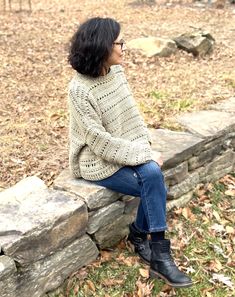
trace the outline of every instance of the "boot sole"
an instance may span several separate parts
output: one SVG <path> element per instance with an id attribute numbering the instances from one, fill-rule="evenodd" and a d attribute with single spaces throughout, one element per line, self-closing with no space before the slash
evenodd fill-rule
<path id="1" fill-rule="evenodd" d="M 149 266 L 150 264 L 150 262 L 149 262 L 140 256 L 140 254 L 138 254 L 135 250 L 135 246 L 131 243 L 129 239 L 127 237 L 126 243 L 129 248 L 130 248 L 133 253 L 137 254 L 140 260 L 140 261 Z"/>
<path id="2" fill-rule="evenodd" d="M 169 286 L 176 288 L 184 288 L 192 286 L 193 284 L 192 282 L 188 283 L 173 283 L 171 282 L 165 277 L 161 274 L 151 269 L 150 268 L 149 276 L 152 278 L 164 280 Z"/>

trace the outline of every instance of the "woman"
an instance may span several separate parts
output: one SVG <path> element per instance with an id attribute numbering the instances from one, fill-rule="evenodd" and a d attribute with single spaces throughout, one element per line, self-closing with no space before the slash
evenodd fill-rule
<path id="1" fill-rule="evenodd" d="M 135 222 L 130 225 L 130 233 L 128 239 L 134 246 L 137 253 L 146 263 L 150 264 L 150 275 L 155 278 L 160 277 L 173 287 L 186 287 L 192 285 L 191 279 L 179 271 L 171 256 L 170 249 L 170 241 L 165 239 L 166 221 L 166 192 L 163 175 L 160 168 L 162 161 L 160 153 L 151 151 L 149 133 L 133 98 L 124 74 L 122 66 L 125 44 L 120 34 L 120 25 L 115 20 L 108 18 L 92 18 L 81 25 L 72 38 L 69 56 L 69 62 L 76 71 L 76 75 L 71 81 L 69 87 L 70 131 L 70 168 L 73 176 L 83 178 L 96 184 L 124 194 L 141 197 Z M 151 234 L 151 242 L 147 239 L 147 234 Z"/>

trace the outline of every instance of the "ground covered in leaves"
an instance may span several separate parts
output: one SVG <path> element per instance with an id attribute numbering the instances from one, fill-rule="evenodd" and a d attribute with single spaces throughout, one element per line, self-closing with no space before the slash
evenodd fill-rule
<path id="1" fill-rule="evenodd" d="M 202 58 L 195 58 L 191 55 L 181 51 L 168 58 L 156 58 L 147 59 L 137 53 L 127 51 L 125 67 L 127 75 L 135 97 L 149 126 L 178 128 L 174 121 L 174 116 L 180 112 L 206 108 L 210 103 L 229 98 L 234 94 L 235 79 L 234 68 L 235 63 L 234 52 L 235 45 L 234 6 L 228 3 L 224 9 L 220 10 L 208 5 L 200 7 L 188 0 L 184 0 L 179 3 L 173 1 L 166 3 L 162 0 L 151 6 L 141 3 L 145 1 L 117 0 L 98 0 L 94 1 L 76 0 L 39 0 L 32 3 L 33 10 L 30 14 L 27 10 L 27 1 L 22 1 L 24 10 L 19 13 L 18 8 L 19 1 L 14 0 L 12 4 L 12 11 L 0 12 L 0 82 L 1 86 L 0 99 L 0 156 L 0 190 L 9 187 L 24 177 L 30 175 L 37 175 L 50 185 L 63 168 L 68 167 L 68 138 L 67 85 L 73 74 L 67 62 L 67 48 L 70 38 L 79 24 L 88 17 L 97 16 L 112 16 L 121 22 L 123 30 L 123 35 L 126 40 L 142 36 L 174 37 L 191 30 L 193 26 L 210 32 L 216 41 L 215 49 L 212 55 Z"/>
<path id="2" fill-rule="evenodd" d="M 88 17 L 97 16 L 110 16 L 120 21 L 123 29 L 123 35 L 126 40 L 143 36 L 175 37 L 196 27 L 210 32 L 217 42 L 211 56 L 196 58 L 180 50 L 169 58 L 156 58 L 147 59 L 137 53 L 127 51 L 125 66 L 127 75 L 135 97 L 149 126 L 179 129 L 173 120 L 177 113 L 207 108 L 209 104 L 234 96 L 235 83 L 234 59 L 235 37 L 235 21 L 234 7 L 228 3 L 222 11 L 206 5 L 200 7 L 186 0 L 179 3 L 173 1 L 166 3 L 162 0 L 152 6 L 126 0 L 54 0 L 48 1 L 40 0 L 33 2 L 33 10 L 30 14 L 28 10 L 18 11 L 18 1 L 12 1 L 13 12 L 0 12 L 0 82 L 1 86 L 0 131 L 0 190 L 9 187 L 24 177 L 30 175 L 37 175 L 50 185 L 63 168 L 68 167 L 68 136 L 67 85 L 73 73 L 67 63 L 67 49 L 69 41 L 78 24 Z M 235 178 L 230 174 L 214 185 L 210 184 L 200 188 L 195 198 L 187 207 L 173 211 L 169 215 L 170 236 L 172 239 L 174 255 L 182 270 L 190 274 L 196 285 L 190 289 L 173 290 L 158 281 L 149 280 L 147 267 L 141 264 L 136 256 L 126 249 L 125 241 L 112 251 L 103 251 L 99 260 L 90 266 L 79 271 L 69 281 L 63 295 L 72 297 L 79 296 L 130 297 L 155 296 L 230 297 L 234 296 L 234 223 L 234 197 Z M 23 5 L 27 9 L 27 1 L 22 1 Z"/>
<path id="3" fill-rule="evenodd" d="M 148 267 L 140 262 L 138 257 L 130 250 L 123 240 L 116 249 L 107 251 L 101 251 L 101 256 L 96 262 L 82 269 L 71 277 L 66 284 L 63 290 L 53 295 L 53 297 L 88 297 L 92 296 L 99 297 L 169 297 L 173 296 L 184 297 L 231 297 L 235 296 L 235 257 L 234 249 L 235 243 L 234 231 L 235 217 L 234 212 L 235 202 L 232 198 L 235 194 L 235 175 L 227 175 L 218 182 L 214 184 L 200 185 L 197 190 L 194 198 L 187 207 L 176 209 L 168 214 L 169 230 L 167 237 L 171 239 L 174 257 L 181 270 L 191 276 L 194 283 L 193 287 L 181 289 L 173 289 L 159 280 L 155 280 L 149 279 Z"/>

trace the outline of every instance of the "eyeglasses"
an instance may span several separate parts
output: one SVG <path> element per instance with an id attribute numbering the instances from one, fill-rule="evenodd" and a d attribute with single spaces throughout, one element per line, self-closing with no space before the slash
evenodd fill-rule
<path id="1" fill-rule="evenodd" d="M 123 50 L 123 46 L 126 44 L 124 40 L 122 39 L 118 42 L 113 42 L 113 44 L 120 45 L 121 46 L 121 50 Z"/>

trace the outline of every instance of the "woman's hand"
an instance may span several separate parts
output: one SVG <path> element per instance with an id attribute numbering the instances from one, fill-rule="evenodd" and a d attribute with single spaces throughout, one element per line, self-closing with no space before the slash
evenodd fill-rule
<path id="1" fill-rule="evenodd" d="M 161 153 L 156 151 L 152 151 L 152 157 L 153 161 L 154 161 L 161 167 L 163 164 L 163 160 L 162 155 Z"/>

